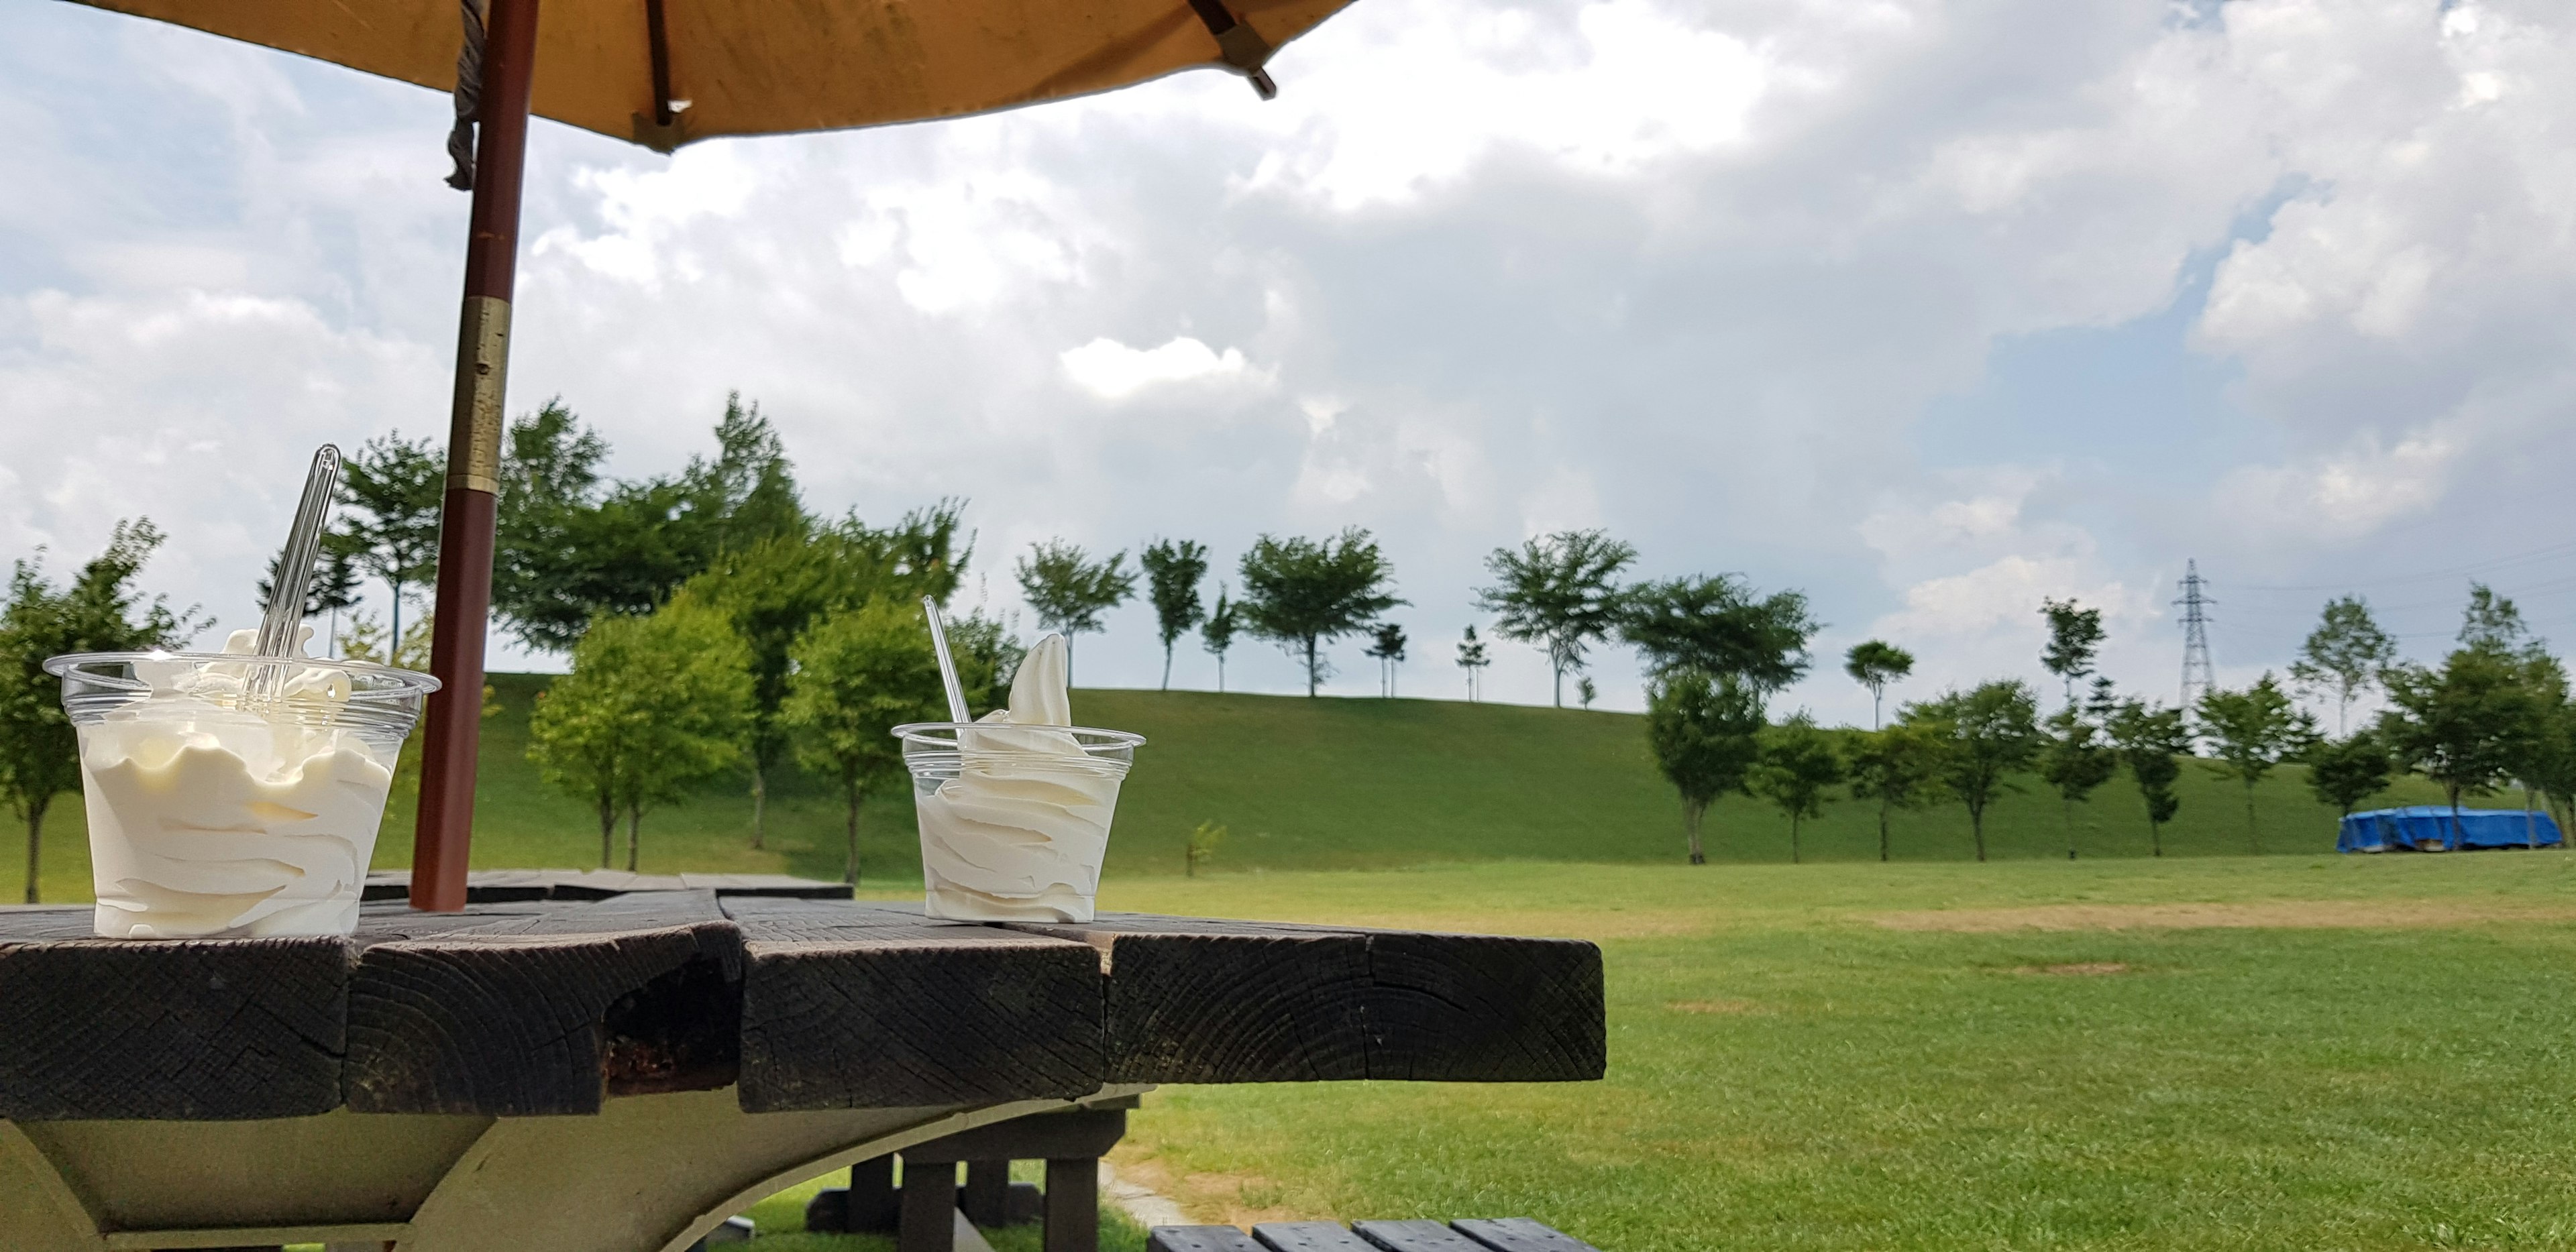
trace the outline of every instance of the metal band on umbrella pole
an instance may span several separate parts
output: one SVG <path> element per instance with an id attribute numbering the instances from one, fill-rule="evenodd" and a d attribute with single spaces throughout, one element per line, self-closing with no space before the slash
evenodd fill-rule
<path id="1" fill-rule="evenodd" d="M 452 912 L 465 906 L 497 511 L 498 478 L 526 135 L 539 0 L 490 0 L 486 14 L 470 226 L 437 580 L 431 669 L 444 685 L 429 700 L 409 902 L 417 909 Z"/>

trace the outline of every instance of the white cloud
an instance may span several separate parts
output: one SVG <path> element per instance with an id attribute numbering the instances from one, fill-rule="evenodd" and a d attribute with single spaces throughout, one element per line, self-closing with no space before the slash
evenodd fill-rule
<path id="1" fill-rule="evenodd" d="M 1078 386 L 1106 400 L 1120 400 L 1153 386 L 1202 380 L 1267 382 L 1263 372 L 1249 368 L 1241 351 L 1228 346 L 1221 354 L 1194 337 L 1178 336 L 1153 349 L 1135 349 L 1104 336 L 1058 354 L 1065 372 Z"/>

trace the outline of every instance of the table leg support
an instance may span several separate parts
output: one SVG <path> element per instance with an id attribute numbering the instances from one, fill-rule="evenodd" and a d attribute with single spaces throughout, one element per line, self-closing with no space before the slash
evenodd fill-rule
<path id="1" fill-rule="evenodd" d="M 898 1252 L 953 1252 L 957 1187 L 954 1163 L 916 1163 L 907 1161 L 901 1191 L 900 1222 L 897 1240 Z"/>
<path id="2" fill-rule="evenodd" d="M 987 1229 L 996 1229 L 1009 1224 L 1010 1162 L 1006 1159 L 972 1160 L 967 1163 L 965 1183 L 959 1206 L 971 1223 Z"/>
<path id="3" fill-rule="evenodd" d="M 1072 1159 L 1049 1159 L 1046 1163 L 1043 1252 L 1098 1252 L 1098 1177 L 1097 1158 L 1088 1157 Z"/>

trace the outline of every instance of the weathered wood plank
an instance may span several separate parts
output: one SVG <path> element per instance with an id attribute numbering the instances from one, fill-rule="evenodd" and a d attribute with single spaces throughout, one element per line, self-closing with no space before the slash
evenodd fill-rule
<path id="1" fill-rule="evenodd" d="M 1334 1221 L 1256 1223 L 1251 1232 L 1255 1241 L 1270 1252 L 1376 1252 L 1373 1246 Z"/>
<path id="2" fill-rule="evenodd" d="M 91 908 L 0 908 L 0 1117 L 19 1120 L 86 1118 L 228 1120 L 298 1116 L 325 1112 L 339 1104 L 348 970 L 347 944 L 334 938 L 133 941 L 92 938 Z"/>
<path id="3" fill-rule="evenodd" d="M 1599 948 L 1580 941 L 1329 928 L 1112 914 L 1082 925 L 1019 925 L 1014 929 L 1087 942 L 1100 951 L 1109 974 L 1106 1033 L 1112 1082 L 1192 1082 L 1301 1081 L 1366 1078 L 1465 1081 L 1561 1081 L 1598 1079 L 1607 1062 Z"/>
<path id="4" fill-rule="evenodd" d="M 1404 1220 L 1400 1221 L 1364 1221 L 1352 1223 L 1353 1232 L 1385 1252 L 1489 1252 L 1484 1247 L 1440 1222 L 1431 1220 Z"/>
<path id="5" fill-rule="evenodd" d="M 474 1113 L 507 1116 L 596 1113 L 605 1095 L 720 1087 L 734 1080 L 741 963 L 739 932 L 722 915 L 711 893 L 674 892 L 623 896 L 589 905 L 498 906 L 445 919 L 432 915 L 361 917 L 363 950 L 350 984 L 345 1086 L 348 1106 L 360 1112 Z"/>
<path id="6" fill-rule="evenodd" d="M 1526 1217 L 1500 1219 L 1460 1219 L 1451 1223 L 1452 1228 L 1495 1252 L 1600 1252 L 1591 1245 Z"/>
<path id="7" fill-rule="evenodd" d="M 1163 1226 L 1150 1229 L 1147 1252 L 1262 1252 L 1262 1248 L 1240 1229 L 1232 1226 Z"/>
<path id="8" fill-rule="evenodd" d="M 1080 944 L 991 927 L 927 921 L 915 910 L 822 901 L 729 897 L 722 908 L 742 929 L 745 957 L 740 1098 L 745 1111 L 988 1103 L 1001 1100 L 1085 1095 L 1103 1085 L 1102 980 L 1095 953 Z"/>

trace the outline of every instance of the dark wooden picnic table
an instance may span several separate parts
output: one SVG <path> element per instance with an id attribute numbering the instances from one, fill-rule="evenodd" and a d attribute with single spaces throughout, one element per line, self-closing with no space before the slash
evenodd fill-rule
<path id="1" fill-rule="evenodd" d="M 1090 924 L 1000 926 L 925 921 L 918 906 L 797 897 L 793 882 L 711 882 L 582 898 L 586 887 L 489 881 L 486 900 L 458 913 L 419 913 L 392 898 L 366 904 L 355 937 L 138 941 L 92 939 L 89 908 L 0 908 L 0 1247 L 16 1252 L 255 1247 L 305 1242 L 418 1252 L 678 1252 L 757 1199 L 819 1173 L 1015 1118 L 1121 1105 L 1155 1084 L 1397 1079 L 1482 1082 L 1592 1080 L 1604 1069 L 1601 956 L 1586 942 L 1110 914 Z"/>

